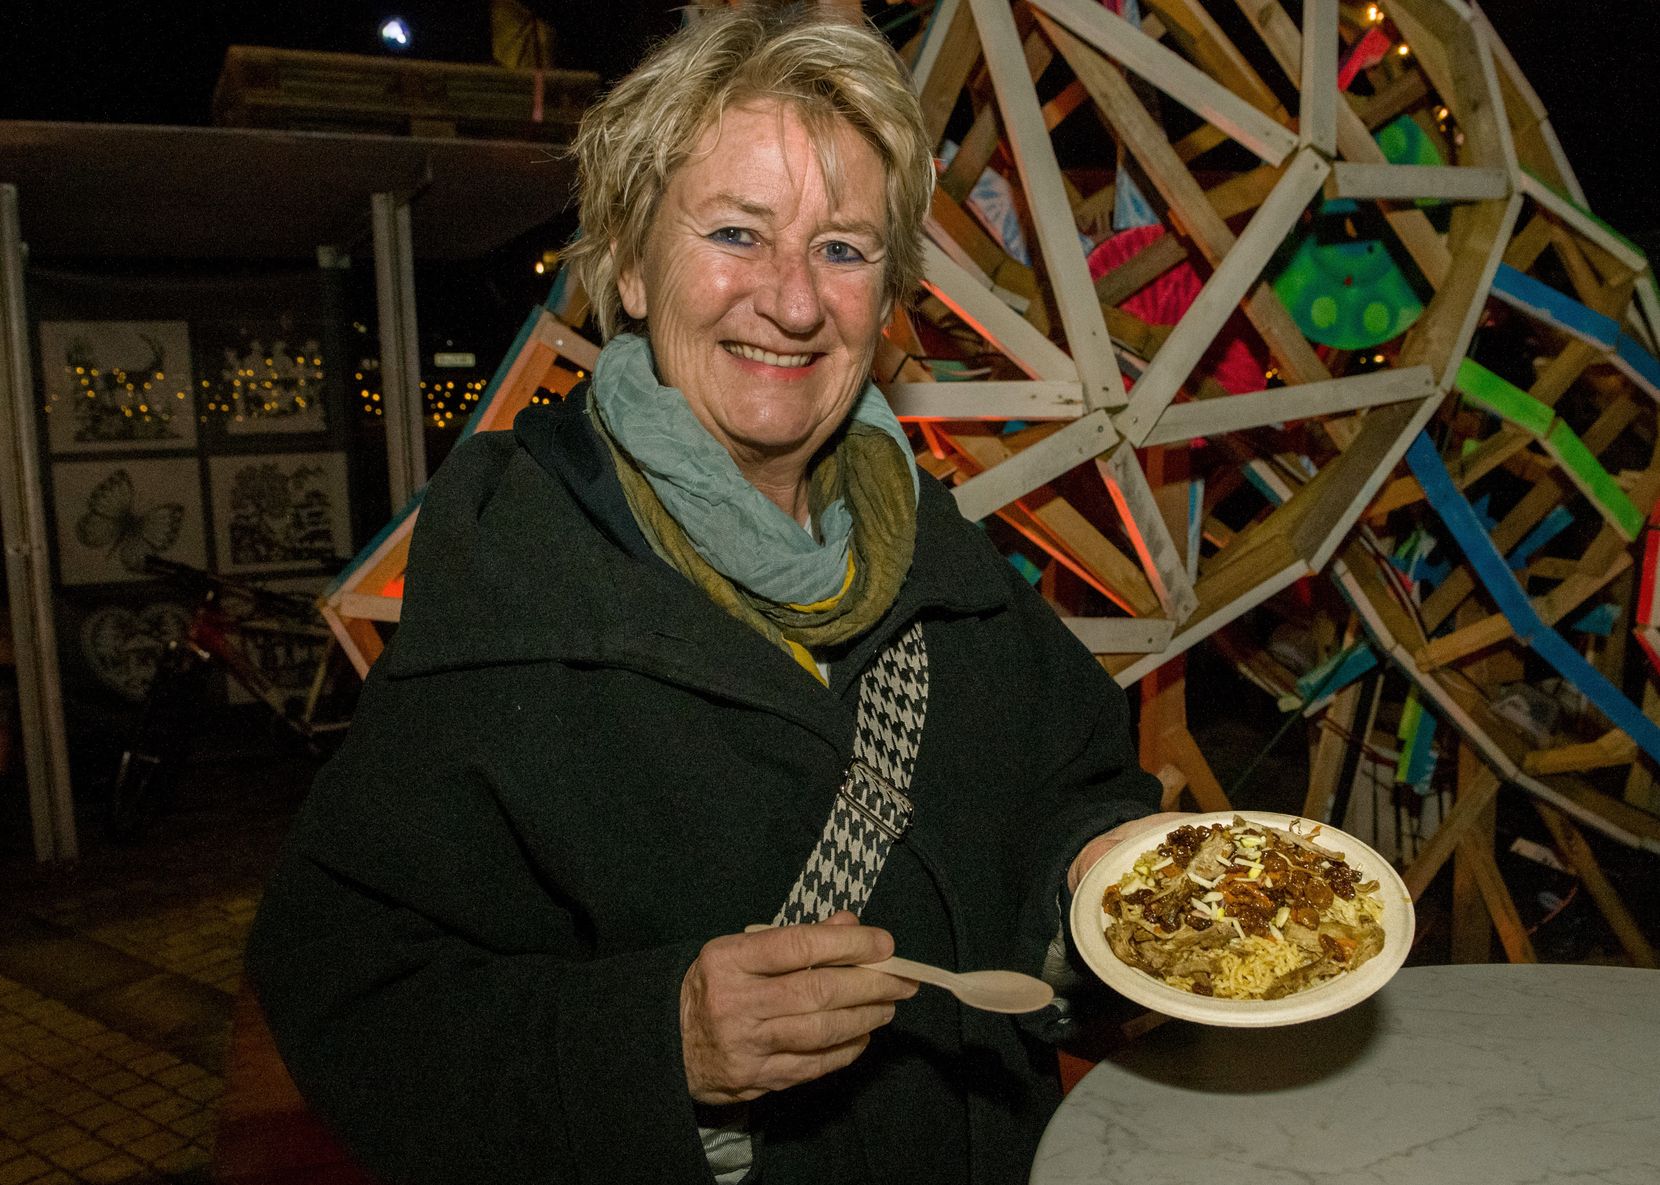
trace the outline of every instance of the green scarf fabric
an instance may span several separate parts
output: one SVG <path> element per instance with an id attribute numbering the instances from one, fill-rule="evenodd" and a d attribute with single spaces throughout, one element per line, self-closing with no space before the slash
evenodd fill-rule
<path id="1" fill-rule="evenodd" d="M 820 537 L 816 539 L 744 479 L 731 457 L 696 419 L 681 393 L 658 382 L 647 343 L 634 335 L 618 335 L 603 349 L 590 386 L 589 415 L 612 450 L 622 487 L 639 526 L 655 551 L 732 615 L 756 629 L 818 675 L 805 653 L 846 644 L 870 628 L 889 608 L 909 568 L 914 547 L 917 475 L 904 434 L 879 391 L 869 385 L 840 433 L 815 462 L 809 476 L 809 506 Z"/>

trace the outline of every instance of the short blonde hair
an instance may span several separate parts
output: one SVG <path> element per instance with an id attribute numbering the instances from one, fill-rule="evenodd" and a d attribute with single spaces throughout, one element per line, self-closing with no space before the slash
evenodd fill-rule
<path id="1" fill-rule="evenodd" d="M 921 232 L 935 182 L 932 155 L 918 104 L 895 52 L 868 24 L 811 7 L 784 13 L 743 8 L 707 12 L 661 44 L 584 116 L 576 141 L 581 229 L 565 255 L 590 302 L 604 338 L 635 325 L 623 310 L 617 288 L 618 270 L 640 260 L 657 207 L 670 179 L 725 110 L 757 99 L 782 102 L 798 113 L 812 134 L 825 176 L 834 184 L 833 137 L 828 134 L 838 119 L 852 127 L 877 153 L 886 174 L 886 295 L 901 302 L 920 280 L 922 268 Z"/>

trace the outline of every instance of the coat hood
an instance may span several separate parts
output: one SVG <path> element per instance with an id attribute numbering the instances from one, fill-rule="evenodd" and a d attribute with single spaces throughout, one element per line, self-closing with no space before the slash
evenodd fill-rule
<path id="1" fill-rule="evenodd" d="M 720 610 L 651 550 L 632 518 L 609 459 L 583 413 L 580 387 L 562 404 L 529 408 L 517 417 L 512 432 L 478 433 L 459 443 L 434 477 L 425 495 L 411 547 L 402 620 L 382 663 L 390 679 L 478 666 L 564 661 L 647 668 L 696 686 L 724 666 L 736 666 L 751 683 L 765 670 L 787 683 L 812 678 L 781 657 L 765 639 Z M 926 609 L 951 615 L 992 613 L 1008 604 L 1015 573 L 982 535 L 963 520 L 946 488 L 924 474 L 918 512 L 917 551 L 908 577 L 890 613 L 844 656 L 856 672 L 864 656 Z"/>

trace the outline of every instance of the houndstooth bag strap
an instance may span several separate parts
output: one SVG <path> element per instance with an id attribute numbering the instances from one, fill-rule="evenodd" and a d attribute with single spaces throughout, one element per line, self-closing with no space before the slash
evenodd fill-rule
<path id="1" fill-rule="evenodd" d="M 842 909 L 860 913 L 870 895 L 893 843 L 908 829 L 913 811 L 908 791 L 924 724 L 928 690 L 927 656 L 920 623 L 916 623 L 882 653 L 861 677 L 853 757 L 819 840 L 773 923 L 779 925 L 819 921 Z"/>

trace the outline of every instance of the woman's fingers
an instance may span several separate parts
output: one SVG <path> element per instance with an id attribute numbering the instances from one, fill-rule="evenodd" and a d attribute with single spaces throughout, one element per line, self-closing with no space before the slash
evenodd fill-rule
<path id="1" fill-rule="evenodd" d="M 766 1046 L 768 1054 L 808 1054 L 821 1053 L 868 1037 L 870 1033 L 893 1020 L 895 1006 L 891 1001 L 776 1018 L 767 1022 L 757 1031 L 756 1038 Z"/>
<path id="2" fill-rule="evenodd" d="M 1159 812 L 1122 824 L 1094 838 L 1085 845 L 1068 868 L 1068 891 L 1075 891 L 1090 868 L 1119 843 L 1171 826 L 1174 822 L 1189 816 L 1191 812 Z"/>
<path id="3" fill-rule="evenodd" d="M 851 1065 L 869 1044 L 870 1036 L 866 1033 L 839 1045 L 806 1053 L 781 1053 L 769 1059 L 764 1074 L 763 1088 L 750 1098 L 769 1091 L 782 1090 L 823 1076 Z"/>
<path id="4" fill-rule="evenodd" d="M 892 956 L 893 940 L 885 930 L 859 925 L 852 915 L 843 913 L 824 923 L 769 928 L 715 939 L 710 945 L 719 957 L 730 959 L 736 969 L 756 975 L 778 975 L 806 968 L 876 962 Z"/>
<path id="5" fill-rule="evenodd" d="M 817 925 L 781 927 L 719 937 L 708 942 L 687 972 L 681 989 L 681 1026 L 688 1085 L 694 1098 L 705 1103 L 743 1100 L 817 1077 L 850 1063 L 867 1044 L 870 1032 L 893 1019 L 895 1001 L 915 994 L 917 983 L 854 965 L 883 959 L 892 954 L 892 939 L 885 931 L 860 925 L 852 915 L 844 913 Z"/>

